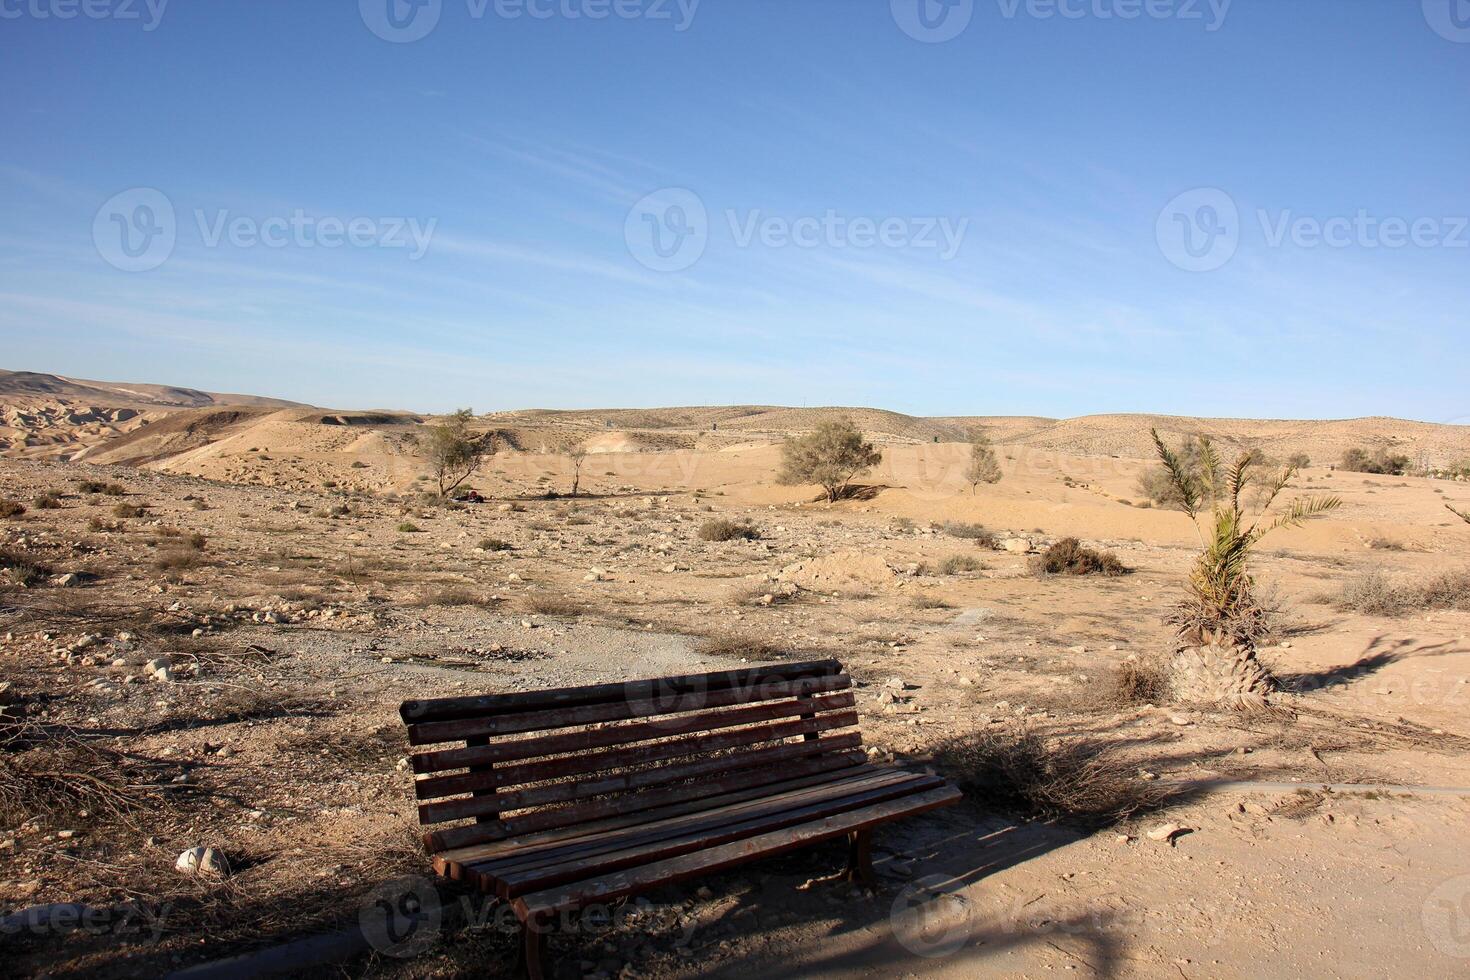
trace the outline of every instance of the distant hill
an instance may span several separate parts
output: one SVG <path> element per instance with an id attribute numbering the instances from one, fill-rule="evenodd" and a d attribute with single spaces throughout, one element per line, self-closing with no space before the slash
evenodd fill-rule
<path id="1" fill-rule="evenodd" d="M 69 402 L 79 402 L 111 407 L 154 408 L 194 408 L 218 406 L 281 408 L 306 407 L 300 403 L 258 396 L 210 392 L 193 389 L 153 384 L 93 381 L 37 372 L 0 370 L 0 401 L 19 399 L 47 399 Z"/>

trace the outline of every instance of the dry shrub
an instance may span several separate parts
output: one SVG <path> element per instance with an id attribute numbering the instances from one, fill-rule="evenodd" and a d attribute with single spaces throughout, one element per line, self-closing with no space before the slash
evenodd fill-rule
<path id="1" fill-rule="evenodd" d="M 9 518 L 21 516 L 26 513 L 26 507 L 22 504 L 13 500 L 6 499 L 0 501 L 0 518 Z"/>
<path id="2" fill-rule="evenodd" d="M 1044 553 L 1033 560 L 1033 568 L 1037 575 L 1083 575 L 1098 574 L 1106 576 L 1117 576 L 1132 572 L 1112 552 L 1100 552 L 1084 547 L 1077 538 L 1064 538 L 1051 545 Z"/>
<path id="3" fill-rule="evenodd" d="M 911 601 L 913 606 L 917 609 L 946 609 L 953 608 L 952 604 L 941 598 L 931 594 L 921 593 L 914 595 Z"/>
<path id="4" fill-rule="evenodd" d="M 703 656 L 764 662 L 785 659 L 786 653 L 779 648 L 762 640 L 741 634 L 707 638 L 699 642 L 696 647 L 696 652 Z"/>
<path id="5" fill-rule="evenodd" d="M 585 606 L 576 600 L 562 596 L 535 595 L 524 598 L 523 603 L 526 611 L 534 614 L 572 618 L 583 615 L 586 611 Z"/>
<path id="6" fill-rule="evenodd" d="M 1109 688 L 1105 693 L 1105 700 L 1113 704 L 1126 705 L 1159 704 L 1169 699 L 1169 679 L 1167 667 L 1161 658 L 1153 657 L 1140 659 L 1126 659 L 1115 665 L 1108 681 Z"/>
<path id="7" fill-rule="evenodd" d="M 479 606 L 491 604 L 491 600 L 466 588 L 456 587 L 447 587 L 427 592 L 420 596 L 416 605 L 425 606 L 439 606 L 454 607 Z"/>
<path id="8" fill-rule="evenodd" d="M 202 558 L 199 550 L 186 546 L 174 545 L 160 552 L 155 558 L 153 564 L 156 569 L 164 571 L 174 571 L 195 568 L 201 564 Z"/>
<path id="9" fill-rule="evenodd" d="M 1392 579 L 1379 569 L 1371 569 L 1345 583 L 1336 603 L 1341 608 L 1370 615 L 1398 616 L 1417 611 L 1440 609 L 1470 609 L 1470 569 L 1448 571 L 1419 582 Z"/>
<path id="10" fill-rule="evenodd" d="M 984 547 L 994 547 L 996 543 L 996 535 L 982 525 L 949 521 L 942 525 L 943 531 L 950 536 L 973 541 Z"/>
<path id="11" fill-rule="evenodd" d="M 1137 766 L 1120 757 L 1103 742 L 1078 738 L 1047 740 L 1029 729 L 1014 731 L 981 731 L 945 740 L 934 752 L 938 768 L 957 783 L 967 796 L 985 806 L 998 808 L 1032 819 L 1065 821 L 1091 828 L 1106 826 L 1162 804 L 1169 794 L 1157 784 L 1139 779 Z"/>
<path id="12" fill-rule="evenodd" d="M 983 562 L 971 555 L 965 554 L 957 554 L 946 557 L 938 566 L 938 573 L 945 575 L 951 575 L 982 570 L 985 566 Z"/>
<path id="13" fill-rule="evenodd" d="M 749 522 L 741 522 L 724 519 L 714 519 L 704 523 L 699 530 L 698 536 L 702 541 L 719 542 L 735 540 L 754 540 L 760 537 L 760 531 Z"/>
<path id="14" fill-rule="evenodd" d="M 147 504 L 139 504 L 119 503 L 114 507 L 113 512 L 114 516 L 121 518 L 137 518 L 143 516 L 147 511 Z"/>
<path id="15" fill-rule="evenodd" d="M 44 563 L 24 553 L 10 550 L 0 550 L 0 570 L 5 581 L 11 584 L 27 587 L 38 584 L 54 572 Z"/>
<path id="16" fill-rule="evenodd" d="M 494 537 L 482 539 L 479 543 L 478 547 L 482 550 L 492 552 L 499 552 L 513 550 L 513 546 L 510 542 Z"/>
<path id="17" fill-rule="evenodd" d="M 1400 542 L 1386 538 L 1378 537 L 1369 541 L 1369 548 L 1376 550 L 1405 551 L 1405 546 Z"/>
<path id="18" fill-rule="evenodd" d="M 23 748 L 19 751 L 0 751 L 0 825 L 12 827 L 36 816 L 72 821 L 79 810 L 114 818 L 124 818 L 143 809 L 155 810 L 161 805 L 162 787 L 175 772 L 174 767 L 68 738 L 64 742 L 27 747 L 24 733 L 12 732 L 7 748 Z"/>
<path id="19" fill-rule="evenodd" d="M 63 505 L 60 498 L 55 493 L 42 493 L 33 498 L 32 505 L 39 510 L 50 510 L 61 509 Z"/>

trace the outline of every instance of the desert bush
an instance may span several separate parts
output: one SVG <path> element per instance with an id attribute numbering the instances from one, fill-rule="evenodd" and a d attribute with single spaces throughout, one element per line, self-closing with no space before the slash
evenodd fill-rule
<path id="1" fill-rule="evenodd" d="M 50 492 L 40 494 L 33 498 L 32 505 L 39 510 L 47 510 L 62 509 L 62 504 L 61 499 L 55 494 Z"/>
<path id="2" fill-rule="evenodd" d="M 942 525 L 942 530 L 950 536 L 972 541 L 984 547 L 993 547 L 996 543 L 996 535 L 982 525 L 978 524 L 948 521 Z"/>
<path id="3" fill-rule="evenodd" d="M 1380 447 L 1371 451 L 1357 447 L 1345 450 L 1338 467 L 1348 472 L 1358 472 L 1385 475 L 1402 475 L 1411 463 L 1407 456 L 1392 454 Z"/>
<path id="4" fill-rule="evenodd" d="M 544 595 L 533 595 L 525 598 L 523 605 L 527 612 L 542 615 L 572 618 L 583 615 L 587 610 L 584 605 L 569 597 Z"/>
<path id="5" fill-rule="evenodd" d="M 417 604 L 423 606 L 460 607 L 485 605 L 490 602 L 483 596 L 463 587 L 445 587 L 426 592 L 419 597 Z"/>
<path id="6" fill-rule="evenodd" d="M 1289 456 L 1285 464 L 1299 470 L 1310 466 L 1310 459 L 1305 453 L 1297 453 Z"/>
<path id="7" fill-rule="evenodd" d="M 704 523 L 697 532 L 700 540 L 712 542 L 721 542 L 735 540 L 754 540 L 760 537 L 760 531 L 749 522 L 741 522 L 724 519 L 714 519 Z"/>
<path id="8" fill-rule="evenodd" d="M 786 654 L 780 648 L 759 639 L 743 635 L 729 635 L 707 638 L 696 644 L 696 650 L 700 655 L 729 659 L 740 659 L 755 662 L 767 662 L 783 659 Z"/>
<path id="9" fill-rule="evenodd" d="M 1405 551 L 1405 547 L 1402 543 L 1395 540 L 1381 537 L 1376 537 L 1369 541 L 1369 548 L 1376 550 Z"/>
<path id="10" fill-rule="evenodd" d="M 95 532 L 114 532 L 120 529 L 120 524 L 115 521 L 110 521 L 99 516 L 94 515 L 89 518 L 87 524 L 88 529 Z"/>
<path id="11" fill-rule="evenodd" d="M 20 516 L 26 513 L 27 508 L 22 504 L 16 501 L 6 499 L 0 501 L 0 518 L 11 518 Z"/>
<path id="12" fill-rule="evenodd" d="M 976 492 L 980 483 L 996 483 L 1001 479 L 1002 475 L 996 456 L 989 439 L 981 430 L 977 429 L 970 436 L 971 451 L 964 478 L 972 486 L 972 494 Z"/>
<path id="13" fill-rule="evenodd" d="M 11 550 L 0 550 L 0 573 L 9 584 L 29 587 L 40 583 L 52 573 L 52 569 L 42 562 L 25 553 Z"/>
<path id="14" fill-rule="evenodd" d="M 1076 738 L 1048 741 L 1029 729 L 1014 732 L 982 731 L 945 740 L 934 750 L 935 765 L 977 803 L 1028 818 L 1076 823 L 1091 828 L 1109 825 L 1159 805 L 1167 799 L 1167 789 L 1139 778 L 1136 766 L 1121 757 L 1104 742 Z"/>
<path id="15" fill-rule="evenodd" d="M 938 568 L 939 574 L 952 575 L 980 570 L 985 567 L 983 562 L 971 555 L 965 554 L 949 555 L 939 563 Z"/>
<path id="16" fill-rule="evenodd" d="M 123 518 L 137 518 L 146 514 L 147 510 L 147 504 L 141 504 L 119 503 L 114 507 L 112 512 L 116 517 Z"/>
<path id="17" fill-rule="evenodd" d="M 1098 574 L 1108 576 L 1128 574 L 1132 570 L 1125 565 L 1111 552 L 1100 552 L 1084 547 L 1077 538 L 1064 538 L 1051 545 L 1045 552 L 1033 560 L 1033 570 L 1040 575 L 1083 575 Z"/>
<path id="18" fill-rule="evenodd" d="M 849 492 L 851 479 L 881 462 L 882 455 L 873 445 L 865 440 L 860 430 L 847 418 L 821 422 L 812 432 L 800 437 L 789 437 L 783 445 L 782 465 L 776 480 L 783 485 L 817 484 L 823 488 L 829 502 L 835 502 Z"/>
<path id="19" fill-rule="evenodd" d="M 176 571 L 190 569 L 198 566 L 202 561 L 199 549 L 194 548 L 181 544 L 175 544 L 160 552 L 155 558 L 153 564 L 155 568 L 164 571 Z"/>
<path id="20" fill-rule="evenodd" d="M 911 603 L 914 608 L 923 610 L 936 609 L 946 609 L 953 608 L 952 604 L 940 597 L 929 593 L 919 593 L 912 596 Z"/>
<path id="21" fill-rule="evenodd" d="M 502 539 L 492 537 L 483 539 L 479 542 L 478 547 L 482 550 L 492 552 L 499 552 L 513 550 L 513 544 Z"/>
<path id="22" fill-rule="evenodd" d="M 411 522 L 404 521 L 398 524 L 396 530 L 401 533 L 421 533 L 422 529 Z"/>
<path id="23" fill-rule="evenodd" d="M 77 485 L 79 492 L 93 494 L 98 494 L 115 497 L 126 495 L 126 489 L 119 484 L 93 480 L 78 480 Z"/>
<path id="24" fill-rule="evenodd" d="M 1105 693 L 1105 700 L 1120 705 L 1158 704 L 1168 699 L 1169 677 L 1166 664 L 1159 658 L 1126 659 L 1115 665 L 1108 680 L 1108 688 Z"/>
<path id="25" fill-rule="evenodd" d="M 1341 608 L 1366 614 L 1394 617 L 1420 611 L 1440 609 L 1470 609 L 1470 570 L 1448 571 L 1418 582 L 1392 579 L 1380 569 L 1372 569 L 1353 578 L 1344 584 L 1335 604 Z"/>
<path id="26" fill-rule="evenodd" d="M 362 469 L 367 468 L 368 464 L 360 460 L 355 460 L 349 465 L 354 469 Z"/>

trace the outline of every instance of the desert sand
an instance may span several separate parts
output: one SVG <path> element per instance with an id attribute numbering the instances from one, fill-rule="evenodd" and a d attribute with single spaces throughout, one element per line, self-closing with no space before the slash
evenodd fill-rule
<path id="1" fill-rule="evenodd" d="M 1342 604 L 1343 587 L 1374 569 L 1409 582 L 1470 565 L 1470 526 L 1445 507 L 1470 511 L 1470 483 L 1329 470 L 1349 446 L 1384 447 L 1437 467 L 1470 457 L 1470 429 L 1394 420 L 1256 421 L 1125 416 L 925 419 L 868 409 L 697 408 L 485 414 L 475 422 L 500 448 L 470 481 L 490 502 L 453 508 L 429 500 L 417 443 L 430 416 L 233 401 L 137 404 L 91 382 L 88 392 L 5 390 L 0 495 L 27 508 L 0 522 L 6 550 L 45 568 L 27 588 L 7 587 L 0 662 L 10 714 L 39 731 L 65 729 L 129 760 L 125 771 L 158 789 L 144 807 L 62 806 L 0 828 L 0 913 L 59 903 L 147 907 L 144 931 L 16 929 L 13 954 L 23 973 L 151 976 L 353 923 L 377 884 L 424 873 L 398 703 L 405 698 L 516 690 L 691 672 L 764 659 L 836 655 L 858 679 L 864 741 L 875 756 L 926 767 L 944 740 L 977 732 L 1098 745 L 1140 785 L 1169 787 L 1169 802 L 1099 823 L 1022 816 L 984 798 L 880 831 L 877 893 L 810 881 L 836 869 L 837 852 L 818 848 L 711 877 L 702 891 L 673 887 L 634 904 L 615 930 L 556 942 L 570 976 L 927 976 L 1461 976 L 1470 968 L 1466 828 L 1470 819 L 1470 610 L 1449 607 L 1366 615 Z M 1151 428 L 1312 460 L 1288 492 L 1339 494 L 1342 509 L 1269 539 L 1255 570 L 1280 600 L 1283 629 L 1260 654 L 1283 683 L 1282 710 L 1260 715 L 1118 699 L 1112 688 L 1120 664 L 1170 649 L 1166 619 L 1199 544 L 1183 512 L 1139 505 Z M 775 485 L 781 439 L 838 413 L 853 418 L 885 455 L 855 498 L 828 505 L 813 488 Z M 332 968 L 363 976 L 514 976 L 514 937 L 447 912 L 434 943 L 412 960 L 357 951 Z M 1034 554 L 1067 535 L 1117 555 L 1133 573 L 1111 578 L 1034 575 Z M 973 492 L 963 479 L 967 431 L 979 425 L 993 437 L 1004 478 Z M 175 856 L 193 846 L 215 847 L 231 861 L 230 876 L 208 881 L 175 872 Z M 704 541 L 697 532 L 712 517 L 752 522 L 755 540 Z M 571 445 L 587 447 L 580 497 L 568 498 Z M 997 545 L 955 535 L 955 523 L 984 525 Z M 926 921 L 900 914 L 922 892 Z"/>

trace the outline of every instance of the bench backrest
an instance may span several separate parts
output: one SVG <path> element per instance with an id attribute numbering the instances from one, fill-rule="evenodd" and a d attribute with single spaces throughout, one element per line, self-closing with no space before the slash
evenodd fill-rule
<path id="1" fill-rule="evenodd" d="M 411 745 L 437 748 L 411 756 L 421 825 L 460 824 L 424 834 L 430 853 L 566 827 L 862 763 L 860 733 L 836 731 L 858 725 L 850 679 L 834 659 L 627 682 L 495 695 L 407 701 L 400 708 Z"/>

